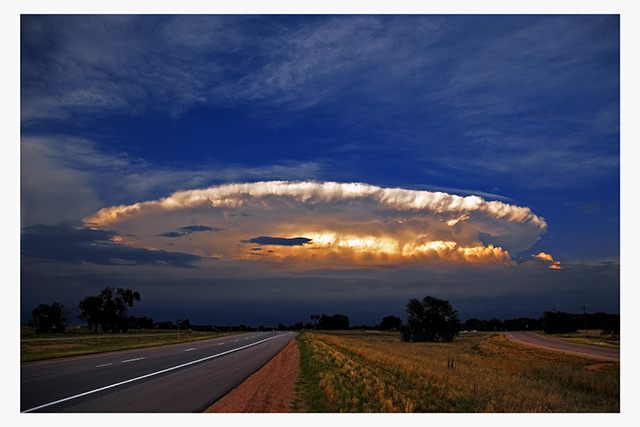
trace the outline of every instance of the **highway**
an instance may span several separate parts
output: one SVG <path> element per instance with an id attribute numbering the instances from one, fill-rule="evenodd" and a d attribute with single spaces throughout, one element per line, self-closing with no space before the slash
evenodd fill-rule
<path id="1" fill-rule="evenodd" d="M 611 361 L 620 361 L 620 351 L 617 349 L 593 346 L 589 345 L 570 342 L 544 336 L 531 332 L 509 332 L 505 335 L 512 340 L 527 345 L 554 351 L 558 351 L 590 358 Z"/>
<path id="2" fill-rule="evenodd" d="M 61 360 L 29 363 L 21 365 L 21 412 L 122 413 L 178 413 L 201 412 L 238 385 L 283 349 L 294 336 L 291 332 L 257 332 L 183 344 L 122 352 L 109 353 Z"/>

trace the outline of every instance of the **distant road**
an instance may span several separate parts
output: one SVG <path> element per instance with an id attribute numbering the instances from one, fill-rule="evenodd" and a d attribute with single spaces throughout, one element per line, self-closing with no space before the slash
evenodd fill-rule
<path id="1" fill-rule="evenodd" d="M 526 345 L 573 354 L 581 356 L 619 362 L 620 360 L 620 353 L 618 349 L 614 349 L 569 342 L 544 336 L 531 332 L 507 332 L 506 335 L 509 339 Z"/>
<path id="2" fill-rule="evenodd" d="M 123 413 L 202 412 L 215 401 L 229 392 L 281 351 L 295 335 L 291 333 L 275 332 L 256 332 L 247 334 L 229 336 L 208 340 L 148 349 L 109 353 L 63 360 L 30 363 L 21 365 L 21 412 L 118 412 Z"/>

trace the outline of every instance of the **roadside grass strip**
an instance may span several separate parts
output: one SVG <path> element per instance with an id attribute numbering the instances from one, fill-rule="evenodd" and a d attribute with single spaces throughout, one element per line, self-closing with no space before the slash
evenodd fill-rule
<path id="1" fill-rule="evenodd" d="M 52 334 L 56 337 L 39 336 L 31 331 L 23 331 L 21 335 L 20 350 L 20 359 L 22 363 L 66 357 L 71 357 L 115 351 L 147 348 L 180 343 L 194 342 L 228 336 L 239 332 L 201 332 L 195 331 L 191 334 L 181 334 L 178 340 L 178 333 L 148 333 L 144 331 L 129 334 L 91 333 L 78 334 L 74 333 Z"/>

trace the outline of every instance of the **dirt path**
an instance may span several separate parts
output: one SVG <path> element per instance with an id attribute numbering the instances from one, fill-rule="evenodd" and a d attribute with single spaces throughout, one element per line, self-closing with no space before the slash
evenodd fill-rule
<path id="1" fill-rule="evenodd" d="M 291 403 L 294 397 L 295 384 L 299 373 L 299 352 L 296 339 L 294 337 L 282 351 L 260 369 L 241 384 L 206 410 L 205 413 L 280 413 L 291 412 Z"/>
<path id="2" fill-rule="evenodd" d="M 543 336 L 530 332 L 507 332 L 506 337 L 519 343 L 555 351 L 559 351 L 582 356 L 587 357 L 620 362 L 620 350 L 569 342 Z"/>

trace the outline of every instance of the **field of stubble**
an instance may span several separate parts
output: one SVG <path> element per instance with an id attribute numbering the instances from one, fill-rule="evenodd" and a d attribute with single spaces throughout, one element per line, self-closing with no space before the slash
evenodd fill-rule
<path id="1" fill-rule="evenodd" d="M 453 343 L 406 343 L 401 341 L 399 333 L 361 332 L 303 332 L 298 337 L 301 356 L 301 375 L 298 384 L 298 399 L 295 406 L 300 412 L 355 412 L 359 413 L 414 412 L 480 412 L 517 413 L 620 412 L 620 363 L 601 361 L 523 346 L 507 340 L 503 335 L 490 333 L 460 334 Z"/>

